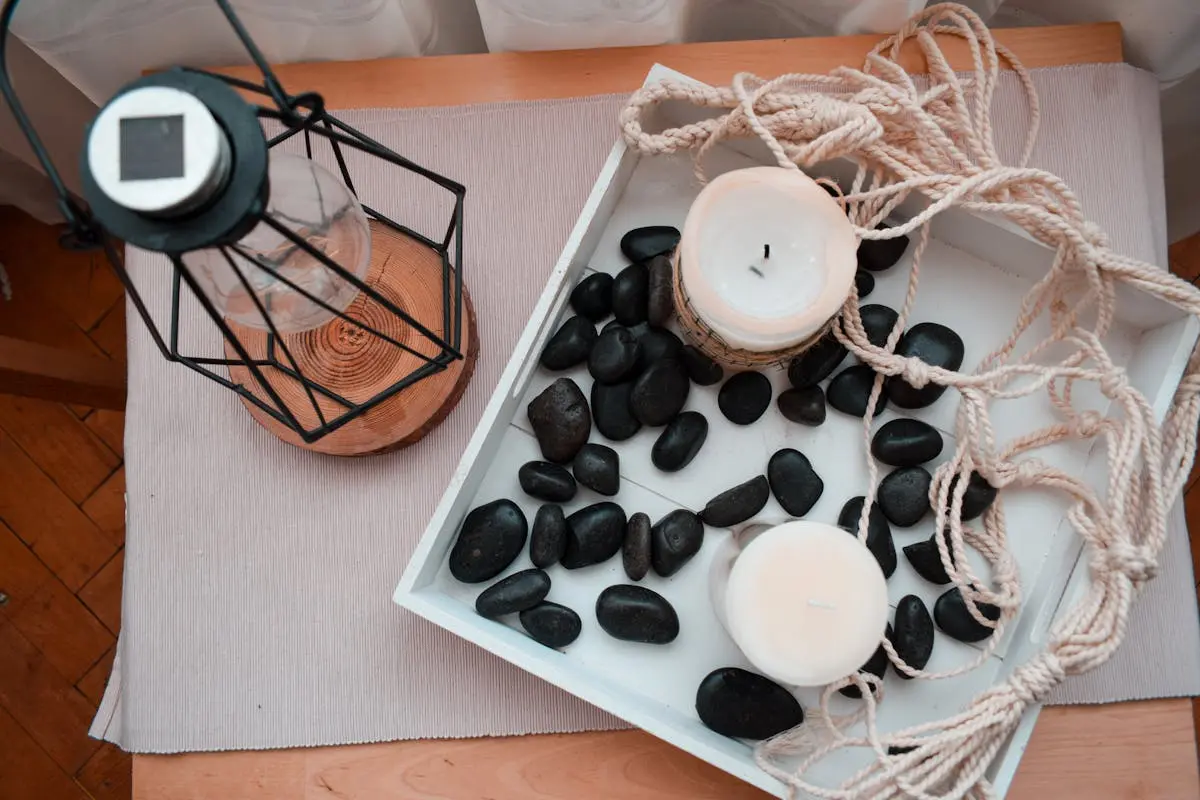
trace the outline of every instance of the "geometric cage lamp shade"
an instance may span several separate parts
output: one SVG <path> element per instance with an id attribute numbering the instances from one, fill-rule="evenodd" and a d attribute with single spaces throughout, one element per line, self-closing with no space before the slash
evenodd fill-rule
<path id="1" fill-rule="evenodd" d="M 187 67 L 176 67 L 129 83 L 101 109 L 90 127 L 82 157 L 83 203 L 67 190 L 11 86 L 4 50 L 17 0 L 6 0 L 0 13 L 0 90 L 53 186 L 68 227 L 65 246 L 102 248 L 162 355 L 234 391 L 257 421 L 286 442 L 333 455 L 364 455 L 412 444 L 444 419 L 464 392 L 479 348 L 474 318 L 462 275 L 464 185 L 414 163 L 328 113 L 319 93 L 287 94 L 226 0 L 215 1 L 261 75 L 261 84 Z M 434 204 L 449 211 L 433 237 L 395 220 L 359 196 L 350 164 L 387 179 L 415 180 L 447 201 Z M 161 326 L 125 268 L 118 241 L 166 255 L 172 269 L 169 313 Z M 218 351 L 190 352 L 181 333 L 185 322 L 206 321 Z M 313 159 L 316 146 L 336 165 L 336 172 Z"/>

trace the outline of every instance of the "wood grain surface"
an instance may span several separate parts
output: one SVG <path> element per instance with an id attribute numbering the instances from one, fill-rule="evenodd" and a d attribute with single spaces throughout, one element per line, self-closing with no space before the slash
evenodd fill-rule
<path id="1" fill-rule="evenodd" d="M 702 798 L 737 800 L 764 795 L 693 757 L 642 732 L 630 731 L 467 740 L 432 740 L 322 748 L 134 757 L 135 800 L 327 800 L 477 800 Z M 869 36 L 536 53 L 516 53 L 282 66 L 278 73 L 289 91 L 320 90 L 332 108 L 408 107 L 551 98 L 629 91 L 640 85 L 651 64 L 659 62 L 705 81 L 723 82 L 742 69 L 766 75 L 798 71 L 824 72 L 841 64 L 858 64 L 878 37 Z M 1015 800 L 1134 800 L 1194 800 L 1200 793 L 1191 703 L 1181 699 L 1099 706 L 1048 708 L 1041 716 L 1009 796 Z M 1098 24 L 997 31 L 997 36 L 1029 67 L 1121 61 L 1120 26 Z M 951 62 L 966 67 L 963 49 L 950 43 Z M 251 77 L 244 67 L 227 71 Z"/>

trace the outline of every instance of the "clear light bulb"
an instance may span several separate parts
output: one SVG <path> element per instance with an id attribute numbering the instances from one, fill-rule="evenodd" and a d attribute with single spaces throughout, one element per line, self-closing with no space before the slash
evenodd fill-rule
<path id="1" fill-rule="evenodd" d="M 235 245 L 221 250 L 214 248 L 184 254 L 184 260 L 204 292 L 224 317 L 251 328 L 270 329 L 254 300 L 256 296 L 279 333 L 295 333 L 321 326 L 346 309 L 358 294 L 358 289 L 272 227 L 262 221 Z M 361 280 L 366 279 L 370 258 L 370 233 L 367 217 L 358 201 L 337 176 L 304 156 L 271 153 L 268 169 L 270 192 L 267 214 Z M 225 254 L 233 260 L 242 275 L 240 279 Z"/>

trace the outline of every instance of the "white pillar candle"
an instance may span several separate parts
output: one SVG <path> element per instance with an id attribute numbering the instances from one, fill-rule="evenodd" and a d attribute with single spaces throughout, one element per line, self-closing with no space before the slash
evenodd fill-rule
<path id="1" fill-rule="evenodd" d="M 855 235 L 842 209 L 822 188 L 802 172 L 775 167 L 756 167 L 721 174 L 703 189 L 688 212 L 678 250 L 680 279 L 697 316 L 733 348 L 762 352 L 789 348 L 814 336 L 841 307 L 849 293 L 857 267 Z"/>
<path id="2" fill-rule="evenodd" d="M 713 599 L 725 627 L 748 660 L 764 674 L 784 684 L 799 686 L 821 686 L 855 673 L 877 649 L 886 629 L 888 610 L 887 581 L 874 557 L 851 533 L 827 524 L 798 520 L 771 527 L 757 534 L 731 559 L 732 566 L 723 578 L 718 572 L 725 568 L 714 561 Z"/>

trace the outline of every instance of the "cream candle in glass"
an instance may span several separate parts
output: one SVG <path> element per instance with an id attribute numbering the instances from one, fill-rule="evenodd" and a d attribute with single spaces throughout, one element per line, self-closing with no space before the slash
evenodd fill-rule
<path id="1" fill-rule="evenodd" d="M 711 181 L 696 198 L 687 215 L 677 253 L 681 294 L 700 323 L 719 336 L 727 348 L 763 353 L 788 350 L 811 340 L 841 308 L 853 283 L 857 267 L 855 234 L 843 210 L 818 183 L 802 172 L 778 167 L 755 167 L 724 173 Z M 720 356 L 704 346 L 703 337 L 692 337 L 712 357 Z"/>
<path id="2" fill-rule="evenodd" d="M 725 551 L 714 559 L 711 576 L 712 599 L 717 616 L 748 660 L 764 674 L 781 683 L 796 686 L 822 686 L 855 673 L 875 653 L 885 632 L 889 612 L 886 579 L 874 557 L 853 535 L 840 528 L 821 523 L 795 520 L 772 526 L 750 526 L 728 540 Z"/>

